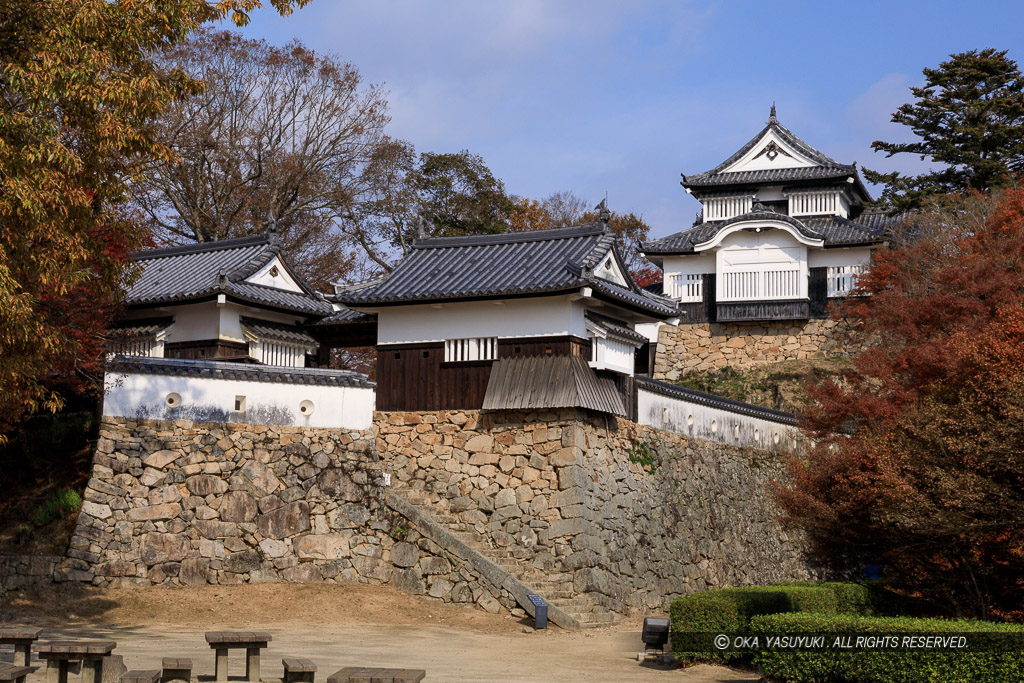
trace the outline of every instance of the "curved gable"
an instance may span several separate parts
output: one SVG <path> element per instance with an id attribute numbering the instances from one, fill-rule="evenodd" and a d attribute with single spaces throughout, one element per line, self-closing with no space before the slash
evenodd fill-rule
<path id="1" fill-rule="evenodd" d="M 700 242 L 693 245 L 693 251 L 698 252 L 705 251 L 719 246 L 728 235 L 744 230 L 771 229 L 783 230 L 791 235 L 802 245 L 816 247 L 823 247 L 825 243 L 824 236 L 808 227 L 799 221 L 789 216 L 772 212 L 761 211 L 747 214 L 722 222 Z"/>

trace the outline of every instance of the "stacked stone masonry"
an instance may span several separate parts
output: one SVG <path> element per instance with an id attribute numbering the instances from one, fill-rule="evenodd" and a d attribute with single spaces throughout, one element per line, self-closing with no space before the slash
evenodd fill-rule
<path id="1" fill-rule="evenodd" d="M 851 324 L 846 320 L 823 319 L 806 321 L 773 321 L 742 323 L 696 323 L 673 325 L 662 325 L 660 329 L 653 378 L 673 382 L 686 372 L 714 370 L 727 366 L 742 368 L 787 360 L 845 355 L 854 349 L 856 345 L 851 336 Z"/>
<path id="2" fill-rule="evenodd" d="M 415 489 L 430 497 L 433 508 L 471 527 L 493 547 L 505 549 L 518 561 L 519 576 L 570 575 L 575 595 L 623 615 L 665 609 L 674 596 L 714 587 L 814 577 L 801 542 L 780 529 L 767 482 L 782 475 L 778 456 L 690 439 L 630 423 L 574 411 L 542 413 L 489 413 L 457 412 L 377 414 L 377 445 L 398 486 Z M 655 455 L 653 468 L 634 461 L 644 448 Z"/>
<path id="3" fill-rule="evenodd" d="M 387 504 L 388 491 L 423 505 L 452 534 L 471 537 L 524 585 L 571 590 L 566 609 L 602 609 L 625 615 L 666 608 L 673 596 L 713 587 L 814 577 L 800 540 L 780 529 L 767 484 L 782 473 L 778 456 L 693 439 L 576 410 L 540 413 L 459 411 L 420 413 L 377 413 L 374 432 L 105 418 L 79 520 L 60 579 L 90 581 L 96 585 L 234 583 L 272 581 L 390 583 L 407 592 L 479 606 L 490 611 L 516 607 L 513 593 L 461 556 L 457 545 L 443 545 Z M 653 466 L 635 462 L 644 451 L 654 454 Z M 391 489 L 384 488 L 384 472 L 390 473 Z"/>
<path id="4" fill-rule="evenodd" d="M 101 428 L 92 475 L 68 554 L 79 566 L 80 573 L 70 578 L 102 585 L 147 584 L 231 584 L 269 581 L 394 583 L 405 590 L 456 602 L 474 602 L 491 611 L 499 611 L 499 598 L 511 605 L 510 597 L 487 587 L 470 567 L 429 541 L 382 503 L 380 463 L 374 451 L 373 432 L 234 424 L 228 425 L 105 418 Z"/>

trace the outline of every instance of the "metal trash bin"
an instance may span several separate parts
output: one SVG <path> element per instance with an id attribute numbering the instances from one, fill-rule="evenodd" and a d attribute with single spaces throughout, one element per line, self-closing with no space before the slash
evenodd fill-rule
<path id="1" fill-rule="evenodd" d="M 527 596 L 534 607 L 534 615 L 535 623 L 534 628 L 539 630 L 547 628 L 548 612 L 548 604 L 538 595 L 532 593 Z"/>

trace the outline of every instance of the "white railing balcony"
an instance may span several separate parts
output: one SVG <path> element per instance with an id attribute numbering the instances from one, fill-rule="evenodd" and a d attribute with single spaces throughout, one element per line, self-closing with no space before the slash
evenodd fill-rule
<path id="1" fill-rule="evenodd" d="M 801 281 L 801 272 L 799 268 L 787 269 L 735 271 L 722 272 L 719 301 L 784 300 L 806 298 L 806 294 L 802 292 Z"/>
<path id="2" fill-rule="evenodd" d="M 703 288 L 704 276 L 701 274 L 670 274 L 665 281 L 665 295 L 677 299 L 681 302 L 699 302 L 703 300 Z"/>
<path id="3" fill-rule="evenodd" d="M 857 277 L 866 271 L 866 267 L 861 265 L 859 266 L 850 266 L 828 267 L 826 276 L 827 284 L 827 297 L 834 297 L 847 296 L 855 287 Z"/>
<path id="4" fill-rule="evenodd" d="M 704 200 L 703 205 L 704 222 L 711 221 L 726 220 L 749 212 L 752 208 L 753 196 L 716 197 Z"/>

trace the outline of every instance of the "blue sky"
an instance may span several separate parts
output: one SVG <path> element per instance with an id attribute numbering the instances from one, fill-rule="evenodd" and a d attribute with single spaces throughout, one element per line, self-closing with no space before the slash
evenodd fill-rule
<path id="1" fill-rule="evenodd" d="M 318 51 L 332 52 L 357 66 L 367 83 L 383 83 L 390 93 L 391 135 L 411 141 L 419 151 L 452 152 L 467 149 L 481 156 L 510 193 L 537 198 L 570 189 L 594 204 L 607 192 L 611 209 L 641 213 L 658 237 L 689 227 L 700 206 L 679 187 L 679 174 L 703 172 L 723 160 L 762 128 L 774 100 L 781 123 L 833 158 L 881 170 L 922 168 L 915 159 L 886 159 L 870 150 L 872 140 L 909 140 L 905 129 L 888 122 L 893 110 L 911 98 L 908 87 L 923 83 L 922 68 L 938 66 L 950 53 L 989 47 L 1008 50 L 1019 63 L 1024 57 L 1024 3 L 1017 0 L 993 1 L 838 2 L 634 0 L 315 0 L 309 6 L 283 18 L 269 11 L 256 11 L 245 33 L 280 45 L 296 37 Z"/>

